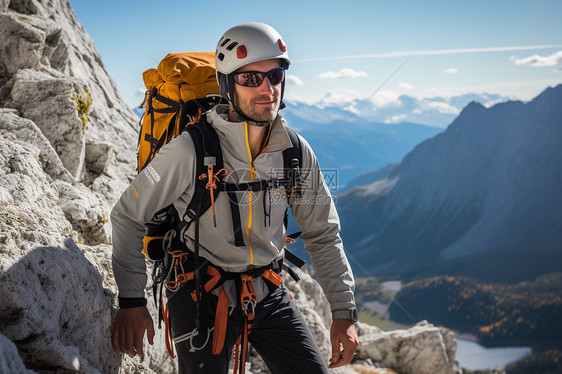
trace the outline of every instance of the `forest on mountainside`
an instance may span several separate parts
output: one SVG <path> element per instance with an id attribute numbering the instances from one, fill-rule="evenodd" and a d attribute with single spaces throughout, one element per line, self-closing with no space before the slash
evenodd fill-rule
<path id="1" fill-rule="evenodd" d="M 521 344 L 530 345 L 539 350 L 562 347 L 562 297 L 559 292 L 562 287 L 562 273 L 552 273 L 540 277 L 533 281 L 514 284 L 496 284 L 479 282 L 473 279 L 464 277 L 440 276 L 414 281 L 407 284 L 397 293 L 396 300 L 406 310 L 418 319 L 426 319 L 432 323 L 439 324 L 458 331 L 474 334 L 483 345 L 506 345 Z M 391 320 L 404 323 L 410 323 L 410 317 L 403 312 L 397 303 L 393 303 L 389 310 Z"/>

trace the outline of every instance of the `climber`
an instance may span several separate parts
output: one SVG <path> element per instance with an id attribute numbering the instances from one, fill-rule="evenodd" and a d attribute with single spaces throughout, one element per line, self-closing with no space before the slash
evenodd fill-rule
<path id="1" fill-rule="evenodd" d="M 119 291 L 119 309 L 114 325 L 112 341 L 115 351 L 133 356 L 144 354 L 143 341 L 146 332 L 151 345 L 155 334 L 144 291 L 147 283 L 145 260 L 141 252 L 145 223 L 152 219 L 154 213 L 172 203 L 188 223 L 175 232 L 173 243 L 182 243 L 184 250 L 169 251 L 173 259 L 167 275 L 165 318 L 170 327 L 177 354 L 180 373 L 227 373 L 234 346 L 235 368 L 243 372 L 248 341 L 261 356 L 272 373 L 328 373 L 328 368 L 302 316 L 281 280 L 287 268 L 283 259 L 286 230 L 284 223 L 287 205 L 302 230 L 301 237 L 310 256 L 318 279 L 330 304 L 333 321 L 330 332 L 332 351 L 329 368 L 339 367 L 350 362 L 359 343 L 354 325 L 358 317 L 354 297 L 354 278 L 343 249 L 338 215 L 312 149 L 302 137 L 292 138 L 279 112 L 284 106 L 285 71 L 289 68 L 290 62 L 285 42 L 275 29 L 262 23 L 247 23 L 233 27 L 224 33 L 217 45 L 215 60 L 221 95 L 229 104 L 219 104 L 202 116 L 200 127 L 217 133 L 224 163 L 220 170 L 214 164 L 215 158 L 205 154 L 205 170 L 201 174 L 195 150 L 195 139 L 186 131 L 164 146 L 121 196 L 111 214 L 113 230 L 113 268 Z M 283 150 L 294 147 L 300 144 L 299 184 L 286 191 L 284 179 L 272 180 L 272 171 L 284 170 Z M 202 213 L 185 211 L 196 192 L 197 180 L 205 180 L 213 207 Z"/>

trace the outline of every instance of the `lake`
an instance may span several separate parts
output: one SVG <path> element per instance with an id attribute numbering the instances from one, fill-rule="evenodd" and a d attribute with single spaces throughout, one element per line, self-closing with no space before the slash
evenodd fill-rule
<path id="1" fill-rule="evenodd" d="M 473 341 L 460 339 L 456 339 L 457 343 L 457 350 L 456 357 L 461 367 L 471 370 L 481 370 L 498 368 L 503 369 L 509 364 L 531 354 L 532 350 L 531 347 L 485 347 Z"/>

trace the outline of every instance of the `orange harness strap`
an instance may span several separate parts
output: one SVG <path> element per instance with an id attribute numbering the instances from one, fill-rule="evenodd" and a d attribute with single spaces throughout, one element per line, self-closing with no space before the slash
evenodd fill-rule
<path id="1" fill-rule="evenodd" d="M 218 283 L 221 280 L 222 276 L 219 270 L 209 265 L 207 268 L 207 274 L 211 276 L 212 278 L 204 285 L 204 289 L 206 293 L 210 292 Z M 198 301 L 197 290 L 194 290 L 191 294 L 193 300 L 197 302 Z"/>
<path id="2" fill-rule="evenodd" d="M 225 290 L 223 285 L 219 296 L 216 309 L 214 329 L 213 336 L 212 349 L 212 353 L 217 356 L 222 350 L 224 345 L 226 334 L 228 318 L 228 297 Z"/>
<path id="3" fill-rule="evenodd" d="M 269 269 L 267 269 L 262 273 L 262 277 L 266 279 L 276 286 L 278 287 L 282 284 L 284 277 Z"/>
<path id="4" fill-rule="evenodd" d="M 252 276 L 248 274 L 240 274 L 241 283 L 240 296 L 240 304 L 244 314 L 243 327 L 234 349 L 234 373 L 244 374 L 245 370 L 245 363 L 248 350 L 248 335 L 250 334 L 255 315 L 255 310 L 257 303 L 257 296 L 254 289 Z M 212 342 L 212 353 L 217 356 L 223 350 L 225 341 L 228 321 L 228 313 L 229 301 L 223 284 L 222 285 L 217 304 L 215 316 L 214 330 Z M 177 289 L 181 283 L 185 282 L 194 278 L 194 272 L 187 273 L 183 273 L 184 253 L 179 252 L 170 254 L 174 257 L 174 269 L 176 280 L 167 282 L 168 288 Z M 161 295 L 161 301 L 163 318 L 165 325 L 165 337 L 166 347 L 170 356 L 175 359 L 173 344 L 174 346 L 169 319 L 169 312 L 167 304 L 163 304 L 163 298 Z M 207 293 L 214 289 L 222 279 L 222 275 L 220 271 L 213 266 L 207 266 L 206 274 L 212 277 L 204 286 L 205 293 Z M 284 275 L 280 275 L 270 269 L 266 269 L 261 276 L 269 281 L 276 286 L 280 286 L 284 279 Z M 194 301 L 198 301 L 197 293 L 194 290 L 191 295 Z"/>

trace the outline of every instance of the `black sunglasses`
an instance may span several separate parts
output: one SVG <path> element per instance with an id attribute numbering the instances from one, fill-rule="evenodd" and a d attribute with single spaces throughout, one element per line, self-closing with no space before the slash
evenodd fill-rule
<path id="1" fill-rule="evenodd" d="M 266 76 L 272 85 L 276 85 L 280 83 L 284 80 L 285 76 L 285 70 L 279 66 L 279 68 L 275 68 L 267 72 L 251 71 L 246 71 L 234 74 L 233 77 L 235 82 L 240 85 L 246 87 L 259 87 L 263 82 Z"/>

